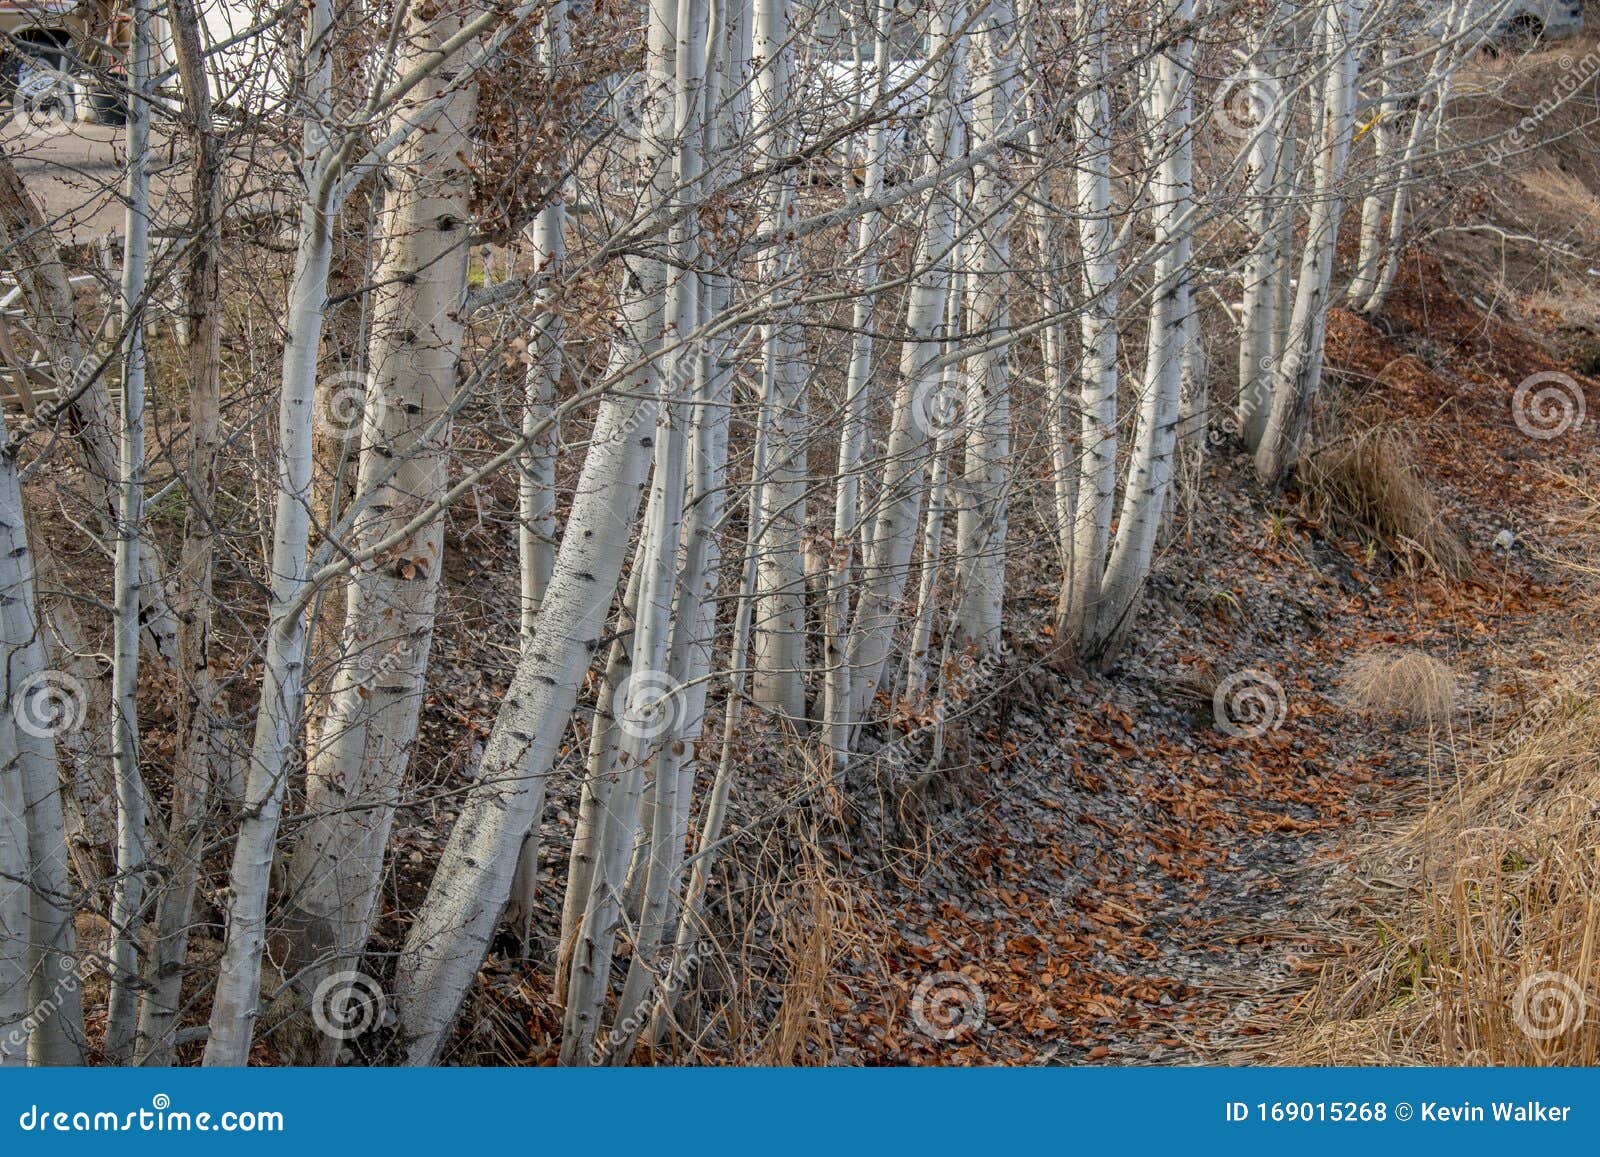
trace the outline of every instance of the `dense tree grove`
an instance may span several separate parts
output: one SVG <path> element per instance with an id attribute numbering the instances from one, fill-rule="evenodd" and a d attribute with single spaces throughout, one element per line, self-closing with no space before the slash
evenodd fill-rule
<path id="1" fill-rule="evenodd" d="M 1248 457 L 1266 488 L 1290 480 L 1322 386 L 1329 305 L 1377 313 L 1395 281 L 1414 185 L 1433 157 L 1451 80 L 1505 15 L 1497 0 L 840 0 L 449 0 L 233 5 L 223 21 L 193 0 L 136 0 L 110 84 L 126 119 L 114 165 L 76 169 L 61 157 L 77 130 L 18 99 L 0 145 L 0 262 L 7 276 L 0 355 L 10 373 L 0 457 L 0 1057 L 19 1064 L 334 1061 L 351 1034 L 323 1031 L 298 1055 L 284 1043 L 294 1025 L 360 1023 L 383 998 L 360 1057 L 379 1063 L 433 1064 L 445 1052 L 488 953 L 513 951 L 559 1002 L 564 1064 L 645 1062 L 696 1025 L 692 979 L 714 940 L 731 804 L 748 779 L 802 766 L 793 794 L 839 793 L 878 808 L 883 750 L 909 731 L 937 743 L 947 708 L 1007 661 L 1017 575 L 1049 576 L 1054 664 L 1105 665 L 1138 619 L 1147 577 L 1209 454 Z M 483 710 L 442 735 L 425 712 L 464 679 Z M 402 832 L 437 837 L 429 855 L 401 854 Z M 559 792 L 571 823 L 542 823 Z"/>

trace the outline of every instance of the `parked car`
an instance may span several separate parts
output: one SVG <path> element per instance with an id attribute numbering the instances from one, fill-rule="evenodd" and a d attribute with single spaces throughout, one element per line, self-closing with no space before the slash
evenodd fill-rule
<path id="1" fill-rule="evenodd" d="M 103 117 L 117 119 L 124 104 L 118 95 L 106 101 L 107 93 L 115 94 L 115 86 L 104 83 L 117 63 L 104 46 L 127 44 L 129 21 L 110 0 L 0 0 L 0 98 L 31 115 L 46 115 L 70 121 L 79 117 L 86 92 Z"/>

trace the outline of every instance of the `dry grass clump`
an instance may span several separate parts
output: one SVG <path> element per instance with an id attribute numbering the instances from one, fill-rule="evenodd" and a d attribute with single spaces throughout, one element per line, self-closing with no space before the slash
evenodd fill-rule
<path id="1" fill-rule="evenodd" d="M 1446 723 L 1454 711 L 1458 690 L 1456 675 L 1449 665 L 1420 651 L 1399 650 L 1388 652 L 1375 651 L 1356 656 L 1346 666 L 1342 682 L 1346 702 L 1353 709 L 1364 714 L 1397 718 L 1411 723 L 1437 726 Z"/>
<path id="2" fill-rule="evenodd" d="M 1326 444 L 1303 456 L 1296 466 L 1297 479 L 1315 516 L 1376 535 L 1402 562 L 1425 566 L 1448 578 L 1469 578 L 1477 573 L 1463 540 L 1448 526 L 1415 462 L 1410 442 L 1392 427 L 1376 426 Z"/>
<path id="3" fill-rule="evenodd" d="M 1531 712 L 1515 732 L 1510 754 L 1472 768 L 1429 806 L 1420 821 L 1358 855 L 1362 873 L 1342 916 L 1365 936 L 1326 968 L 1289 1041 L 1274 1058 L 1312 1064 L 1593 1065 L 1600 1061 L 1600 812 L 1600 701 L 1587 686 L 1581 695 L 1566 694 Z"/>

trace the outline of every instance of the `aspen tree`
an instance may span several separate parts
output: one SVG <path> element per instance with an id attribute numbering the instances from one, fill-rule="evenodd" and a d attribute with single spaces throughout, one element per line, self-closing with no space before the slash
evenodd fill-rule
<path id="1" fill-rule="evenodd" d="M 112 713 L 112 764 L 117 801 L 116 880 L 111 911 L 112 937 L 110 986 L 104 1052 L 113 1063 L 126 1063 L 132 1056 L 137 1021 L 144 877 L 147 871 L 146 792 L 140 766 L 137 690 L 140 643 L 140 529 L 143 519 L 145 456 L 144 424 L 146 361 L 144 307 L 147 294 L 151 205 L 149 170 L 154 17 L 148 0 L 137 0 L 132 11 L 132 41 L 130 46 L 127 185 L 121 289 L 121 413 L 119 427 L 119 504 L 114 573 L 115 588 Z"/>
<path id="2" fill-rule="evenodd" d="M 805 343 L 797 310 L 780 300 L 794 291 L 788 283 L 798 273 L 798 256 L 792 243 L 782 239 L 772 246 L 763 263 L 761 278 L 773 297 L 773 319 L 764 327 L 763 400 L 774 441 L 763 515 L 766 534 L 760 565 L 760 596 L 754 630 L 754 698 L 794 728 L 805 728 L 805 582 L 800 538 L 805 524 L 807 464 Z M 773 167 L 774 174 L 762 192 L 762 226 L 777 236 L 785 233 L 794 198 L 790 168 L 774 164 L 786 152 L 793 109 L 791 104 L 792 40 L 790 0 L 754 0 L 752 101 L 757 160 Z"/>
<path id="3" fill-rule="evenodd" d="M 1009 235 L 1013 197 L 1003 153 L 996 153 L 974 170 L 972 210 L 976 223 L 968 306 L 971 332 L 981 344 L 969 361 L 964 400 L 964 458 L 957 523 L 957 641 L 992 651 L 1001 641 L 1006 565 L 1007 508 L 1010 486 L 1010 370 L 1008 345 L 1003 342 L 1010 330 L 1011 262 Z M 978 46 L 972 71 L 974 146 L 998 143 L 1014 121 L 1016 16 L 1009 0 L 993 0 L 973 26 L 972 37 Z"/>
<path id="4" fill-rule="evenodd" d="M 660 405 L 645 397 L 660 380 L 654 360 L 661 346 L 666 274 L 662 263 L 654 257 L 624 258 L 617 338 L 612 347 L 605 380 L 615 385 L 602 400 L 533 638 L 524 648 L 487 743 L 474 787 L 469 792 L 396 967 L 399 1011 L 408 1064 L 426 1064 L 435 1060 L 507 902 L 518 859 L 536 853 L 525 849 L 543 806 L 546 782 L 581 679 L 590 664 L 616 590 L 655 437 L 653 421 Z M 663 145 L 670 130 L 660 123 L 666 101 L 652 97 L 645 105 L 649 123 L 640 146 L 640 163 L 646 171 L 644 216 L 664 209 L 672 178 L 671 154 Z M 670 92 L 675 72 L 669 69 L 677 13 L 662 0 L 651 12 L 649 82 L 652 93 Z M 603 822 L 610 813 L 614 774 L 596 783 L 596 814 Z M 574 964 L 568 979 L 568 1008 L 580 969 Z"/>
<path id="5" fill-rule="evenodd" d="M 924 223 L 913 257 L 913 270 L 908 290 L 899 386 L 894 401 L 886 458 L 887 473 L 872 524 L 847 651 L 851 674 L 851 724 L 858 727 L 878 690 L 890 651 L 918 530 L 929 429 L 940 406 L 941 373 L 934 366 L 941 354 L 940 330 L 944 317 L 950 278 L 949 257 L 954 239 L 954 210 L 947 191 L 929 189 Z M 963 151 L 963 130 L 955 112 L 965 93 L 963 54 L 955 33 L 967 23 L 962 0 L 949 0 L 934 7 L 930 17 L 930 55 L 943 55 L 944 75 L 931 92 L 923 131 L 928 163 L 934 170 Z"/>
<path id="6" fill-rule="evenodd" d="M 445 66 L 414 90 L 395 116 L 416 129 L 394 156 L 378 232 L 379 251 L 360 459 L 355 490 L 357 517 L 349 537 L 358 549 L 384 540 L 442 497 L 447 487 L 450 417 L 463 336 L 462 307 L 470 258 L 469 170 L 478 88 L 473 74 Z M 442 516 L 356 570 L 347 592 L 341 655 L 307 774 L 306 807 L 311 818 L 290 862 L 288 883 L 302 989 L 310 994 L 327 974 L 350 967 L 366 938 L 382 878 L 383 855 L 417 731 L 444 560 Z M 431 59 L 461 31 L 467 13 L 457 2 L 408 11 L 400 72 Z"/>
<path id="7" fill-rule="evenodd" d="M 1117 455 L 1118 330 L 1117 325 L 1118 246 L 1112 207 L 1110 109 L 1106 82 L 1109 38 L 1107 4 L 1098 0 L 1082 9 L 1078 70 L 1079 97 L 1074 105 L 1074 128 L 1081 159 L 1077 171 L 1078 229 L 1083 261 L 1084 307 L 1080 319 L 1082 473 L 1076 488 L 1077 508 L 1073 527 L 1072 572 L 1066 579 L 1065 611 L 1057 625 L 1064 641 L 1082 645 L 1099 602 L 1114 510 Z"/>
<path id="8" fill-rule="evenodd" d="M 212 113 L 211 82 L 201 44 L 199 16 L 191 0 L 168 0 L 168 20 L 184 96 L 185 127 L 189 145 L 194 214 L 183 287 L 188 346 L 190 441 L 184 487 L 186 506 L 184 536 L 172 602 L 178 618 L 178 670 L 184 684 L 179 714 L 179 746 L 163 860 L 165 876 L 155 906 L 155 934 L 145 970 L 145 992 L 139 1012 L 136 1064 L 172 1064 L 194 893 L 204 850 L 206 814 L 214 765 L 225 757 L 215 733 L 217 682 L 212 666 L 211 637 L 221 419 L 223 156 Z"/>
<path id="9" fill-rule="evenodd" d="M 1190 122 L 1193 44 L 1188 32 L 1194 16 L 1191 0 L 1174 0 L 1166 6 L 1161 27 L 1177 39 L 1157 55 L 1150 68 L 1146 104 L 1157 159 L 1151 192 L 1151 210 L 1156 256 L 1152 271 L 1145 371 L 1135 439 L 1117 527 L 1085 649 L 1090 658 L 1102 658 L 1114 648 L 1129 625 L 1153 560 L 1156 537 L 1172 484 L 1180 396 L 1182 360 L 1190 305 L 1189 240 L 1192 228 L 1192 128 Z"/>
<path id="10" fill-rule="evenodd" d="M 1254 459 L 1258 475 L 1270 484 L 1280 484 L 1297 457 L 1311 400 L 1320 386 L 1323 363 L 1323 344 L 1340 217 L 1344 201 L 1343 179 L 1351 140 L 1356 57 L 1355 31 L 1361 8 L 1359 0 L 1329 0 L 1321 10 L 1318 42 L 1326 64 L 1317 117 L 1319 137 L 1307 234 L 1283 358 L 1275 365 L 1270 414 Z"/>

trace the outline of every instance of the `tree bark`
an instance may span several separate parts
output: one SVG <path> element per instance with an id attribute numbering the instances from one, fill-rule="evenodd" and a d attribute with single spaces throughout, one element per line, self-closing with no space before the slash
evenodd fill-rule
<path id="1" fill-rule="evenodd" d="M 442 514 L 355 571 L 347 591 L 341 654 L 306 778 L 306 809 L 310 819 L 289 863 L 287 924 L 292 931 L 299 990 L 312 995 L 327 974 L 354 966 L 367 937 L 382 880 L 384 854 L 418 729 L 444 559 Z M 476 77 L 446 66 L 417 87 L 395 116 L 417 130 L 393 158 L 390 185 L 378 231 L 377 292 L 367 362 L 369 372 L 351 540 L 358 551 L 386 540 L 443 497 L 448 484 L 449 407 L 455 392 L 464 331 L 462 315 L 470 255 L 469 172 L 477 98 Z M 410 11 L 399 68 L 404 72 L 434 57 L 462 28 L 469 10 L 457 3 Z"/>

